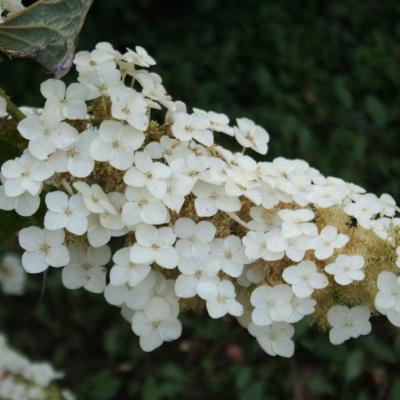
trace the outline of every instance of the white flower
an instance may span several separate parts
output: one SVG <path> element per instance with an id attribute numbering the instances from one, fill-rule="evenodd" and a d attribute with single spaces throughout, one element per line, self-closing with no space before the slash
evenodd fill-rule
<path id="1" fill-rule="evenodd" d="M 79 135 L 78 140 L 64 150 L 58 150 L 49 157 L 49 164 L 53 167 L 56 172 L 68 172 L 73 176 L 79 178 L 84 178 L 90 175 L 94 168 L 95 163 L 92 157 L 90 156 L 89 151 L 94 136 L 92 130 L 88 129 Z"/>
<path id="2" fill-rule="evenodd" d="M 313 261 L 306 260 L 296 265 L 290 266 L 283 271 L 282 276 L 285 281 L 290 284 L 295 295 L 300 298 L 306 298 L 312 295 L 314 289 L 321 289 L 328 286 L 328 280 L 326 276 L 322 273 L 318 272 L 316 265 Z"/>
<path id="3" fill-rule="evenodd" d="M 369 308 L 365 306 L 356 306 L 349 309 L 347 306 L 333 306 L 329 311 L 327 315 L 328 322 L 332 327 L 329 333 L 329 337 L 332 344 L 339 345 L 351 338 L 356 338 L 362 335 L 368 335 L 371 331 L 371 324 L 369 320 L 371 314 Z"/>
<path id="4" fill-rule="evenodd" d="M 7 116 L 7 104 L 5 98 L 4 99 L 1 95 L 0 97 L 0 118 L 3 118 Z"/>
<path id="5" fill-rule="evenodd" d="M 300 298 L 295 295 L 292 299 L 291 304 L 293 308 L 293 312 L 287 322 L 292 323 L 296 323 L 302 320 L 304 316 L 313 314 L 315 310 L 315 307 L 317 303 L 315 299 L 311 298 Z"/>
<path id="6" fill-rule="evenodd" d="M 245 264 L 250 263 L 244 253 L 244 248 L 241 241 L 239 237 L 231 235 L 223 239 L 217 239 L 212 242 L 211 247 L 211 252 L 212 256 L 216 258 L 220 264 L 221 270 L 231 277 L 237 278 L 242 274 L 243 270 Z"/>
<path id="7" fill-rule="evenodd" d="M 135 165 L 128 169 L 124 176 L 124 182 L 128 185 L 134 187 L 146 187 L 154 197 L 160 199 L 165 195 L 167 188 L 167 180 L 171 175 L 171 171 L 168 166 L 160 162 L 154 162 L 145 152 L 136 152 L 134 157 Z"/>
<path id="8" fill-rule="evenodd" d="M 62 284 L 68 289 L 76 289 L 83 288 L 92 293 L 102 293 L 106 286 L 106 270 L 104 267 L 109 261 L 111 257 L 111 252 L 109 247 L 105 246 L 98 248 L 87 248 L 77 245 L 71 245 L 70 249 L 71 259 L 67 266 L 62 269 Z"/>
<path id="9" fill-rule="evenodd" d="M 355 217 L 359 221 L 367 221 L 371 219 L 375 215 L 382 211 L 382 206 L 377 196 L 371 193 L 365 194 L 355 194 L 353 197 L 354 203 L 349 203 L 344 207 L 344 211 L 349 215 Z"/>
<path id="10" fill-rule="evenodd" d="M 256 260 L 261 258 L 267 261 L 276 261 L 282 259 L 284 256 L 284 251 L 272 251 L 272 249 L 268 247 L 266 234 L 262 232 L 249 231 L 242 239 L 245 250 L 246 256 L 251 260 Z"/>
<path id="11" fill-rule="evenodd" d="M 146 188 L 136 188 L 128 186 L 125 193 L 127 201 L 123 206 L 122 217 L 123 220 L 126 225 L 131 227 L 141 222 L 151 225 L 158 225 L 168 223 L 170 220 L 170 215 L 166 207 L 161 200 L 154 198 Z"/>
<path id="12" fill-rule="evenodd" d="M 296 237 L 304 234 L 308 236 L 316 236 L 318 232 L 316 225 L 308 221 L 314 220 L 314 212 L 308 209 L 301 209 L 295 210 L 285 209 L 279 211 L 278 214 L 282 221 L 281 229 L 283 237 L 289 238 Z"/>
<path id="13" fill-rule="evenodd" d="M 43 230 L 37 227 L 23 228 L 19 233 L 19 241 L 20 245 L 25 251 L 22 257 L 22 264 L 25 270 L 29 273 L 39 273 L 45 271 L 49 266 L 58 267 L 63 267 L 69 263 L 70 257 L 68 249 L 63 245 L 65 237 L 64 230 L 49 231 L 45 229 Z"/>
<path id="14" fill-rule="evenodd" d="M 152 351 L 160 346 L 165 341 L 173 341 L 180 337 L 182 330 L 181 324 L 170 305 L 163 297 L 155 296 L 150 301 L 143 312 L 136 312 L 132 319 L 132 329 L 134 333 L 140 337 L 140 345 L 142 349 L 147 352 Z"/>
<path id="15" fill-rule="evenodd" d="M 191 192 L 195 184 L 199 179 L 203 177 L 204 173 L 208 168 L 208 161 L 207 157 L 201 156 L 197 156 L 193 154 L 189 154 L 185 159 L 181 158 L 173 159 L 170 163 L 172 173 L 177 181 L 178 186 L 182 187 L 183 192 L 181 193 L 185 195 Z"/>
<path id="16" fill-rule="evenodd" d="M 375 307 L 381 312 L 385 313 L 392 309 L 397 312 L 400 312 L 400 278 L 391 272 L 387 271 L 384 271 L 379 274 L 377 282 L 378 291 L 375 298 Z"/>
<path id="17" fill-rule="evenodd" d="M 110 283 L 106 288 L 104 292 L 105 299 L 109 304 L 120 307 L 124 305 L 130 308 L 130 310 L 137 311 L 143 310 L 149 302 L 152 296 L 154 295 L 157 288 L 156 286 L 160 284 L 157 273 L 150 271 L 144 280 L 138 283 L 133 287 L 128 284 L 126 284 L 115 286 Z"/>
<path id="18" fill-rule="evenodd" d="M 315 257 L 319 260 L 324 260 L 332 256 L 335 249 L 342 248 L 348 243 L 349 239 L 348 235 L 342 234 L 338 234 L 336 227 L 332 226 L 325 226 L 321 231 L 318 237 L 316 237 L 314 242 L 315 252 Z"/>
<path id="19" fill-rule="evenodd" d="M 264 270 L 265 266 L 263 262 L 261 261 L 256 261 L 247 266 L 240 277 L 238 277 L 238 281 L 242 286 L 247 287 L 254 283 L 255 284 L 259 284 L 263 282 L 264 282 L 265 274 Z"/>
<path id="20" fill-rule="evenodd" d="M 12 253 L 6 253 L 0 263 L 0 286 L 4 294 L 16 295 L 20 295 L 23 293 L 26 279 L 26 274 L 22 266 L 20 256 Z"/>
<path id="21" fill-rule="evenodd" d="M 100 50 L 104 54 L 103 57 L 105 57 L 105 55 L 111 56 L 115 61 L 120 61 L 120 60 L 122 56 L 120 52 L 114 49 L 114 48 L 111 43 L 107 42 L 100 42 L 96 44 L 95 48 L 96 50 Z"/>
<path id="22" fill-rule="evenodd" d="M 100 224 L 105 228 L 113 232 L 120 231 L 125 229 L 125 224 L 122 217 L 122 213 L 123 207 L 126 201 L 124 194 L 119 192 L 112 192 L 107 194 L 107 197 L 112 207 L 112 213 L 111 210 L 107 210 L 100 214 Z"/>
<path id="23" fill-rule="evenodd" d="M 327 178 L 320 176 L 314 179 L 314 185 L 310 189 L 309 193 L 305 194 L 305 199 L 318 207 L 325 208 L 331 207 L 335 205 L 340 205 L 348 193 L 348 190 L 346 186 L 343 181 L 334 179 L 330 177 Z"/>
<path id="24" fill-rule="evenodd" d="M 336 282 L 341 285 L 347 285 L 355 281 L 360 281 L 364 279 L 365 275 L 363 269 L 365 261 L 363 257 L 358 255 L 350 256 L 342 254 L 339 254 L 336 259 L 335 262 L 330 264 L 325 267 L 325 271 L 333 275 Z"/>
<path id="25" fill-rule="evenodd" d="M 200 282 L 197 289 L 200 297 L 206 301 L 207 310 L 211 318 L 215 319 L 220 318 L 228 314 L 237 317 L 243 315 L 243 307 L 236 299 L 235 288 L 231 281 L 223 280 L 218 282 L 206 281 Z"/>
<path id="26" fill-rule="evenodd" d="M 113 230 L 105 228 L 101 225 L 100 220 L 99 214 L 90 214 L 88 221 L 88 229 L 87 233 L 88 241 L 91 246 L 96 248 L 101 247 L 105 245 L 110 241 L 112 237 L 119 237 L 124 235 L 127 233 L 126 229 L 118 230 Z"/>
<path id="27" fill-rule="evenodd" d="M 173 228 L 165 227 L 158 229 L 152 226 L 146 225 L 139 225 L 135 233 L 137 242 L 132 247 L 130 253 L 130 258 L 133 263 L 144 264 L 150 264 L 154 262 L 165 268 L 170 269 L 174 268 L 177 264 L 178 256 L 176 249 L 172 246 L 175 243 L 176 237 L 172 229 Z"/>
<path id="28" fill-rule="evenodd" d="M 84 182 L 75 182 L 73 185 L 76 190 L 82 195 L 82 198 L 86 206 L 89 211 L 96 214 L 100 214 L 106 212 L 113 214 L 117 213 L 115 209 L 111 203 L 110 203 L 109 199 L 100 186 L 96 184 L 90 186 Z"/>
<path id="29" fill-rule="evenodd" d="M 78 80 L 88 88 L 89 92 L 88 99 L 94 99 L 103 96 L 108 96 L 115 88 L 120 86 L 121 82 L 121 73 L 111 65 L 106 67 L 90 71 L 84 71 L 79 74 Z"/>
<path id="30" fill-rule="evenodd" d="M 252 219 L 248 222 L 248 226 L 254 231 L 261 232 L 266 232 L 272 230 L 281 226 L 281 221 L 278 215 L 274 211 L 268 210 L 263 207 L 251 207 L 250 211 L 250 215 Z"/>
<path id="31" fill-rule="evenodd" d="M 175 104 L 162 83 L 161 77 L 157 74 L 153 72 L 149 72 L 145 70 L 133 71 L 132 75 L 138 82 L 142 87 L 142 93 L 145 97 L 150 107 L 156 109 L 161 109 L 160 104 L 165 107 L 172 111 L 176 111 Z"/>
<path id="32" fill-rule="evenodd" d="M 144 48 L 140 46 L 136 46 L 134 51 L 128 48 L 126 53 L 123 55 L 123 59 L 127 62 L 138 66 L 147 68 L 151 66 L 156 64 L 156 62 L 147 52 Z"/>
<path id="33" fill-rule="evenodd" d="M 220 270 L 218 262 L 212 257 L 205 255 L 201 256 L 193 257 L 188 257 L 180 259 L 178 265 L 179 271 L 182 273 L 177 278 L 175 282 L 175 292 L 178 297 L 185 298 L 190 298 L 198 294 L 198 287 L 201 282 L 209 281 L 218 282 L 218 278 L 217 275 Z"/>
<path id="34" fill-rule="evenodd" d="M 213 133 L 208 129 L 209 125 L 208 117 L 202 114 L 198 113 L 188 114 L 184 112 L 178 112 L 174 114 L 174 122 L 172 126 L 172 132 L 175 137 L 180 140 L 186 142 L 193 140 L 193 139 L 197 141 L 207 147 L 212 146 L 214 142 Z"/>
<path id="35" fill-rule="evenodd" d="M 199 256 L 207 254 L 209 251 L 209 245 L 214 239 L 216 232 L 215 226 L 210 221 L 201 221 L 197 224 L 189 218 L 179 218 L 175 223 L 174 227 L 175 235 L 179 238 L 176 244 L 176 248 L 182 258 L 183 257 Z"/>
<path id="36" fill-rule="evenodd" d="M 21 157 L 7 161 L 1 166 L 1 173 L 4 178 L 3 183 L 5 195 L 9 197 L 17 197 L 27 192 L 34 197 L 41 192 L 43 186 L 43 182 L 52 176 L 54 172 L 52 168 L 47 164 L 36 159 L 30 154 L 28 150 L 25 150 Z"/>
<path id="37" fill-rule="evenodd" d="M 88 223 L 87 217 L 89 214 L 80 194 L 74 195 L 69 198 L 64 192 L 58 191 L 47 193 L 45 201 L 48 210 L 45 216 L 44 223 L 45 228 L 52 231 L 64 228 L 75 235 L 82 235 L 87 231 Z"/>
<path id="38" fill-rule="evenodd" d="M 81 51 L 75 54 L 74 63 L 78 72 L 82 73 L 83 72 L 106 71 L 115 70 L 116 66 L 114 59 L 114 55 L 108 51 L 105 51 L 104 48 L 97 48 L 91 52 L 85 51 Z"/>
<path id="39" fill-rule="evenodd" d="M 128 125 L 123 125 L 116 121 L 109 120 L 102 122 L 98 131 L 98 134 L 91 144 L 90 149 L 90 154 L 94 160 L 103 162 L 107 161 L 115 168 L 121 170 L 125 170 L 132 166 L 134 158 L 134 151 L 140 148 L 144 141 L 144 134 Z"/>
<path id="40" fill-rule="evenodd" d="M 254 176 L 256 165 L 255 161 L 249 157 L 240 155 L 242 157 L 234 159 L 234 163 L 238 163 L 238 167 L 232 168 L 225 168 L 224 171 L 228 178 L 225 183 L 225 191 L 227 195 L 238 197 L 244 196 L 251 200 L 256 205 L 260 205 L 262 201 L 262 195 L 260 191 L 260 184 L 256 180 L 255 176 Z"/>
<path id="41" fill-rule="evenodd" d="M 195 186 L 192 193 L 196 196 L 195 205 L 196 213 L 201 217 L 209 217 L 215 215 L 219 210 L 227 212 L 235 212 L 241 209 L 241 204 L 239 198 L 226 195 L 223 187 L 213 185 L 200 181 Z"/>
<path id="42" fill-rule="evenodd" d="M 282 233 L 279 229 L 275 229 L 265 234 L 267 248 L 276 254 L 284 251 L 289 259 L 295 262 L 299 262 L 304 258 L 306 250 L 313 248 L 314 243 L 313 238 L 305 235 L 295 236 L 288 238 L 284 237 Z"/>
<path id="43" fill-rule="evenodd" d="M 187 187 L 182 187 L 181 183 L 176 179 L 172 176 L 167 182 L 166 194 L 162 198 L 163 203 L 170 209 L 178 213 L 180 212 L 185 201 L 185 196 L 189 194 L 190 192 Z"/>
<path id="44" fill-rule="evenodd" d="M 380 207 L 381 205 L 381 210 L 380 212 L 381 216 L 394 217 L 396 210 L 397 206 L 395 201 L 391 195 L 387 194 L 382 194 L 379 199 Z"/>
<path id="45" fill-rule="evenodd" d="M 206 116 L 208 119 L 210 129 L 216 132 L 221 132 L 226 134 L 230 136 L 234 136 L 233 128 L 229 126 L 229 120 L 228 116 L 222 113 L 218 113 L 211 111 L 207 112 L 203 110 L 197 108 L 193 108 L 193 112 Z"/>
<path id="46" fill-rule="evenodd" d="M 54 153 L 57 149 L 64 150 L 74 143 L 78 137 L 78 131 L 68 123 L 60 121 L 52 112 L 52 110 L 45 111 L 40 117 L 36 116 L 30 116 L 22 120 L 18 125 L 18 130 L 23 137 L 29 141 L 29 150 L 34 157 L 40 160 L 47 160 L 48 156 Z"/>
<path id="47" fill-rule="evenodd" d="M 40 206 L 40 199 L 39 195 L 33 196 L 28 193 L 25 193 L 16 197 L 8 197 L 5 193 L 4 186 L 0 186 L 0 209 L 8 211 L 14 210 L 18 214 L 25 217 L 31 216 L 36 213 Z"/>
<path id="48" fill-rule="evenodd" d="M 285 284 L 281 284 L 273 287 L 266 285 L 259 286 L 251 293 L 250 301 L 254 308 L 252 315 L 252 320 L 256 325 L 263 326 L 271 325 L 274 321 L 278 322 L 281 321 L 286 322 L 291 316 L 293 312 L 293 307 L 291 302 L 293 297 L 293 292 L 290 286 Z"/>
<path id="49" fill-rule="evenodd" d="M 267 153 L 268 149 L 269 136 L 267 132 L 262 127 L 258 126 L 252 121 L 246 118 L 241 118 L 236 120 L 238 126 L 234 128 L 234 132 L 236 140 L 244 147 L 253 149 L 254 151 L 263 155 Z"/>
<path id="50" fill-rule="evenodd" d="M 111 268 L 110 273 L 110 283 L 115 286 L 123 285 L 123 284 L 127 283 L 128 285 L 133 287 L 144 280 L 151 271 L 150 265 L 146 264 L 135 264 L 130 261 L 129 253 L 131 248 L 127 247 L 119 250 L 114 254 L 113 259 L 115 265 Z"/>
<path id="51" fill-rule="evenodd" d="M 145 131 L 147 128 L 149 123 L 148 110 L 148 104 L 142 95 L 131 88 L 118 86 L 111 91 L 112 109 L 111 111 L 114 118 L 126 121 L 134 128 L 140 131 Z"/>
<path id="52" fill-rule="evenodd" d="M 275 322 L 267 327 L 260 327 L 250 322 L 248 329 L 250 334 L 254 336 L 259 344 L 266 353 L 272 356 L 292 357 L 294 353 L 294 343 L 292 339 L 295 331 L 292 325 L 282 322 Z"/>
<path id="53" fill-rule="evenodd" d="M 377 282 L 378 291 L 376 295 L 374 303 L 375 307 L 381 314 L 385 315 L 392 324 L 397 327 L 400 327 L 400 278 L 391 272 L 387 271 L 384 271 L 379 274 Z"/>
<path id="54" fill-rule="evenodd" d="M 80 83 L 73 83 L 67 88 L 63 81 L 54 79 L 49 79 L 41 84 L 40 90 L 43 96 L 47 99 L 46 106 L 48 108 L 62 119 L 64 118 L 73 120 L 78 119 L 82 120 L 86 118 L 87 109 L 85 101 L 88 97 L 88 89 Z"/>
<path id="55" fill-rule="evenodd" d="M 172 161 L 179 158 L 177 153 L 181 153 L 181 149 L 185 154 L 189 151 L 187 147 L 179 141 L 175 139 L 165 135 L 163 135 L 158 142 L 154 141 L 149 143 L 145 146 L 144 150 L 151 158 L 156 159 L 160 159 L 164 157 L 168 162 Z"/>

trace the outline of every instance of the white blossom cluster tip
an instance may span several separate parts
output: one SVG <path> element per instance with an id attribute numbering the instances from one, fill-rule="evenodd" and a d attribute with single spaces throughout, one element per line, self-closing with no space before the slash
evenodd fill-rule
<path id="1" fill-rule="evenodd" d="M 210 318 L 236 317 L 268 354 L 289 357 L 294 353 L 293 325 L 308 316 L 330 330 L 330 340 L 336 344 L 370 332 L 369 315 L 381 313 L 400 326 L 399 251 L 399 223 L 395 201 L 388 195 L 376 196 L 355 185 L 334 177 L 326 177 L 302 160 L 279 157 L 271 161 L 256 161 L 256 154 L 266 155 L 269 144 L 269 133 L 249 119 L 240 117 L 232 125 L 227 115 L 199 109 L 188 110 L 184 103 L 173 100 L 164 87 L 160 76 L 148 70 L 156 61 L 141 47 L 121 53 L 107 43 L 99 43 L 94 50 L 77 53 L 74 61 L 79 80 L 67 86 L 62 81 L 51 79 L 41 84 L 41 92 L 45 100 L 43 111 L 30 113 L 17 126 L 28 146 L 19 157 L 5 162 L 1 167 L 0 208 L 38 219 L 37 225 L 21 229 L 18 240 L 24 251 L 21 262 L 28 273 L 40 273 L 51 267 L 62 269 L 62 282 L 67 289 L 83 288 L 91 293 L 102 293 L 108 303 L 120 308 L 146 352 L 181 336 L 182 328 L 178 316 L 182 310 L 205 308 Z M 242 152 L 232 152 L 219 144 L 224 134 L 244 147 Z M 35 215 L 43 203 L 43 222 Z"/>
<path id="2" fill-rule="evenodd" d="M 51 398 L 59 398 L 65 400 L 73 400 L 76 398 L 67 390 L 60 390 L 54 382 L 63 377 L 63 373 L 57 372 L 48 362 L 33 362 L 10 347 L 7 342 L 4 336 L 0 334 L 0 398 L 4 400 L 45 400 Z"/>
<path id="3" fill-rule="evenodd" d="M 5 253 L 0 262 L 0 287 L 2 292 L 7 295 L 22 295 L 25 289 L 26 273 L 22 266 L 21 259 L 19 255 L 9 252 L 10 253 Z"/>

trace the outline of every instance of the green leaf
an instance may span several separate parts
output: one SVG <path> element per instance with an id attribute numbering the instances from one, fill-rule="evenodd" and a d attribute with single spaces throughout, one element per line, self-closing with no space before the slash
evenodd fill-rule
<path id="1" fill-rule="evenodd" d="M 322 395 L 327 394 L 331 394 L 335 393 L 334 387 L 328 379 L 322 375 L 315 375 L 309 380 L 308 385 L 309 388 L 312 393 Z"/>
<path id="2" fill-rule="evenodd" d="M 372 96 L 367 96 L 365 100 L 365 106 L 368 113 L 371 118 L 375 124 L 379 127 L 385 127 L 385 126 L 387 122 L 387 115 L 385 107 L 383 105 L 376 97 Z"/>
<path id="3" fill-rule="evenodd" d="M 241 397 L 241 400 L 262 400 L 266 398 L 266 393 L 265 386 L 263 382 L 254 382 L 248 389 Z"/>
<path id="4" fill-rule="evenodd" d="M 75 48 L 75 41 L 81 29 L 88 11 L 94 0 L 40 0 L 20 12 L 13 15 L 0 25 L 0 50 L 11 57 L 25 57 L 34 59 L 57 77 L 62 77 L 71 69 Z"/>
<path id="5" fill-rule="evenodd" d="M 108 400 L 115 399 L 118 391 L 121 385 L 120 379 L 116 378 L 110 370 L 104 370 L 99 373 L 88 380 L 86 389 L 87 393 L 89 393 L 97 400 Z"/>
<path id="6" fill-rule="evenodd" d="M 361 373 L 363 369 L 363 354 L 360 350 L 355 350 L 349 355 L 346 361 L 344 371 L 344 376 L 346 380 L 350 382 L 351 381 L 361 374 Z"/>
<path id="7" fill-rule="evenodd" d="M 399 378 L 395 378 L 395 379 L 392 386 L 390 393 L 390 398 L 391 400 L 395 400 L 400 398 L 400 380 Z"/>

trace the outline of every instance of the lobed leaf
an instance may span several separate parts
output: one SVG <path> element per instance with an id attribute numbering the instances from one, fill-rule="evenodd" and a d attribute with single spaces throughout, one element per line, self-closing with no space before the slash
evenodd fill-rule
<path id="1" fill-rule="evenodd" d="M 0 26 L 0 50 L 11 57 L 25 57 L 34 59 L 57 77 L 63 77 L 71 68 L 75 49 L 75 41 L 80 31 L 93 0 L 40 0 L 30 6 L 6 19 Z"/>

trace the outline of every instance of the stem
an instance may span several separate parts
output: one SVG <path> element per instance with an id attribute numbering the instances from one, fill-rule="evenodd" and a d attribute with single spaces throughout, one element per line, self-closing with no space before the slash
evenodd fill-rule
<path id="1" fill-rule="evenodd" d="M 228 212 L 225 213 L 233 220 L 243 227 L 248 230 L 251 230 L 250 226 L 245 222 L 239 218 L 236 214 Z"/>
<path id="2" fill-rule="evenodd" d="M 0 88 L 0 96 L 2 97 L 6 100 L 7 106 L 7 110 L 10 115 L 16 122 L 20 122 L 22 120 L 26 118 L 25 114 L 13 103 L 11 99 L 1 87 Z"/>

